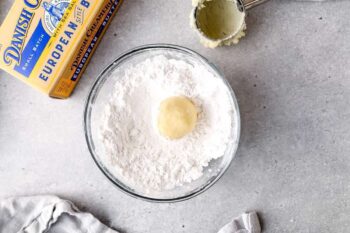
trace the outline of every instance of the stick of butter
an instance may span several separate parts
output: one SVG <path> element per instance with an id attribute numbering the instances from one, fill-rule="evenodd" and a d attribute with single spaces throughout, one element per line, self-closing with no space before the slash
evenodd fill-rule
<path id="1" fill-rule="evenodd" d="M 121 0 L 15 0 L 15 1 L 0 29 L 0 68 L 39 90 L 52 97 L 59 98 L 65 98 L 69 97 L 81 76 L 87 64 L 103 35 L 114 14 L 121 4 Z"/>

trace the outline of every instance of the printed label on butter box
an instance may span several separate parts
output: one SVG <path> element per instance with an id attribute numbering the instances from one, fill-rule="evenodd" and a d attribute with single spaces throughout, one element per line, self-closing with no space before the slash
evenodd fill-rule
<path id="1" fill-rule="evenodd" d="M 42 0 L 16 0 L 8 14 L 0 29 L 0 67 L 16 77 L 44 92 L 54 97 L 63 98 L 68 97 L 74 88 L 94 50 L 105 30 L 110 20 L 122 1 L 116 0 Z"/>

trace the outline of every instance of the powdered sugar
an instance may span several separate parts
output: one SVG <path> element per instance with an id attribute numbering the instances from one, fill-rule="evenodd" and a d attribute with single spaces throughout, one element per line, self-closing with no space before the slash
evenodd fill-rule
<path id="1" fill-rule="evenodd" d="M 196 63 L 191 64 L 180 60 L 170 59 L 162 55 L 157 55 L 129 68 L 123 77 L 118 77 L 113 92 L 107 104 L 101 121 L 100 136 L 104 149 L 112 170 L 118 177 L 132 187 L 143 192 L 159 191 L 173 188 L 194 180 L 202 176 L 203 170 L 211 160 L 223 156 L 231 137 L 233 122 L 233 107 L 229 92 L 223 81 L 207 70 L 202 64 Z M 156 126 L 156 121 L 160 102 L 169 96 L 186 96 L 194 102 L 199 112 L 198 121 L 194 131 L 179 140 L 168 140 L 160 135 Z"/>

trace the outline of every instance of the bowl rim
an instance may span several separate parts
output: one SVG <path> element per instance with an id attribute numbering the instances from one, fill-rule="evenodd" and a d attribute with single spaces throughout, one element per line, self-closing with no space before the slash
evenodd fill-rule
<path id="1" fill-rule="evenodd" d="M 183 201 L 190 199 L 204 192 L 214 185 L 226 172 L 230 166 L 235 156 L 240 142 L 241 124 L 240 113 L 237 98 L 229 82 L 216 66 L 203 56 L 192 50 L 181 46 L 170 44 L 161 43 L 157 44 L 149 44 L 136 47 L 126 51 L 119 56 L 103 69 L 97 77 L 92 86 L 86 99 L 83 116 L 83 125 L 85 138 L 90 154 L 98 168 L 105 176 L 110 181 L 123 192 L 135 198 L 150 202 L 163 203 L 171 203 Z M 91 134 L 89 116 L 91 112 L 91 107 L 97 95 L 95 95 L 100 86 L 107 77 L 109 77 L 104 75 L 127 58 L 135 53 L 153 49 L 160 49 L 171 50 L 181 52 L 191 56 L 195 59 L 197 59 L 203 62 L 214 70 L 222 80 L 228 89 L 235 109 L 235 114 L 237 124 L 236 129 L 236 135 L 235 142 L 232 149 L 230 161 L 229 160 L 212 181 L 205 184 L 201 187 L 185 195 L 173 198 L 155 198 L 133 192 L 123 187 L 122 181 L 117 182 L 105 169 L 102 163 L 98 161 L 97 157 L 92 146 L 92 139 L 89 134 Z"/>

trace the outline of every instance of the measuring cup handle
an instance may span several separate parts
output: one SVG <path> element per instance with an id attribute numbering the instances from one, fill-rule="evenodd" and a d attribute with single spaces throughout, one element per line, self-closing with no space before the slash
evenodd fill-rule
<path id="1" fill-rule="evenodd" d="M 248 10 L 267 1 L 269 0 L 243 0 L 243 3 L 246 10 Z"/>

